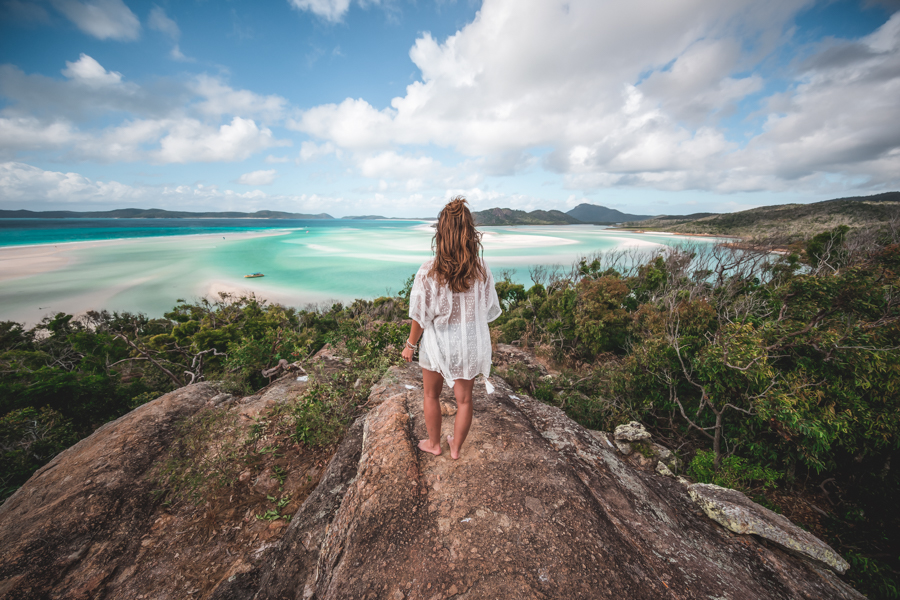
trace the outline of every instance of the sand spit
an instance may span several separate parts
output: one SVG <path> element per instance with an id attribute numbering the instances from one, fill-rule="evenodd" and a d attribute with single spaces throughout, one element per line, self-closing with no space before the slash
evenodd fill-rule
<path id="1" fill-rule="evenodd" d="M 49 244 L 6 246 L 0 246 L 0 282 L 27 277 L 63 269 L 74 262 L 76 253 L 85 249 L 101 247 L 105 248 L 151 242 L 168 242 L 186 240 L 221 240 L 224 236 L 228 241 L 285 235 L 290 231 L 278 230 L 276 231 L 242 232 L 229 232 L 225 234 L 190 234 L 174 236 L 147 237 L 68 242 Z"/>
<path id="2" fill-rule="evenodd" d="M 0 248 L 0 282 L 17 279 L 43 273 L 62 269 L 71 263 L 73 259 L 68 251 L 69 247 L 63 248 L 56 246 L 44 245 L 46 246 L 21 246 Z"/>

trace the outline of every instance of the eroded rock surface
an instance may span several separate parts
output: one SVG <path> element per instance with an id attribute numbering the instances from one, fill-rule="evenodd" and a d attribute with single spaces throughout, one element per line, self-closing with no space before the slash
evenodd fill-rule
<path id="1" fill-rule="evenodd" d="M 742 534 L 754 534 L 776 543 L 792 551 L 822 562 L 840 573 L 844 573 L 851 566 L 828 545 L 811 534 L 801 529 L 785 518 L 751 501 L 741 492 L 710 484 L 694 484 L 689 487 L 689 493 L 691 497 L 709 517 L 735 533 Z"/>
<path id="2" fill-rule="evenodd" d="M 500 378 L 491 378 L 496 391 L 487 396 L 484 386 L 475 386 L 475 420 L 459 461 L 451 460 L 445 440 L 439 457 L 417 451 L 416 440 L 425 437 L 420 369 L 415 364 L 392 368 L 371 391 L 368 413 L 352 426 L 318 483 L 287 524 L 227 545 L 229 568 L 181 590 L 145 574 L 178 572 L 180 558 L 176 547 L 138 562 L 134 548 L 154 523 L 154 507 L 137 501 L 105 504 L 100 516 L 76 510 L 58 534 L 46 534 L 63 501 L 90 505 L 90 494 L 101 492 L 106 482 L 39 478 L 41 486 L 26 485 L 0 511 L 0 592 L 16 597 L 80 597 L 262 599 L 449 599 L 614 598 L 841 599 L 863 598 L 825 566 L 720 527 L 695 505 L 680 482 L 623 460 L 606 434 L 584 430 L 559 410 L 512 391 Z M 287 380 L 227 410 L 268 402 L 293 393 Z M 444 390 L 444 434 L 451 433 L 454 421 L 452 392 Z M 220 528 L 248 528 L 237 517 L 234 524 L 219 521 L 209 535 L 214 545 Z M 195 404 L 203 405 L 217 394 L 213 388 L 198 394 Z M 78 465 L 71 450 L 53 463 Z M 186 542 L 196 552 L 205 544 L 202 537 Z M 168 443 L 157 427 L 144 432 Z M 118 478 L 121 483 L 143 471 L 137 468 Z M 121 451 L 121 445 L 106 444 L 106 451 Z M 42 564 L 34 570 L 28 566 L 30 559 Z M 206 560 L 226 560 L 217 554 Z M 106 436 L 120 426 L 107 427 Z"/>
<path id="3" fill-rule="evenodd" d="M 289 526 L 285 519 L 256 519 L 276 506 L 269 498 L 291 498 L 285 509 L 294 513 L 318 482 L 330 454 L 284 445 L 275 451 L 276 440 L 250 440 L 252 428 L 276 406 L 296 399 L 308 385 L 292 372 L 248 397 L 236 398 L 207 383 L 191 385 L 161 397 L 104 426 L 53 459 L 0 507 L 0 598 L 205 598 L 224 583 L 244 581 L 265 551 Z M 195 426 L 212 430 L 185 460 L 214 460 L 238 450 L 256 459 L 254 468 L 233 473 L 233 483 L 212 493 L 206 490 L 199 505 L 183 498 L 170 507 L 158 493 L 157 470 L 167 464 L 185 431 L 185 419 L 194 419 Z M 326 374 L 343 367 L 341 362 L 327 357 L 313 362 L 310 369 Z M 226 458 L 202 485 L 209 485 L 238 461 Z"/>
<path id="4" fill-rule="evenodd" d="M 437 457 L 417 451 L 414 441 L 425 436 L 419 370 L 413 365 L 392 369 L 373 393 L 375 407 L 366 418 L 355 478 L 349 478 L 339 508 L 322 512 L 328 528 L 317 522 L 314 529 L 296 523 L 258 568 L 260 588 L 221 596 L 229 598 L 375 598 L 441 600 L 448 598 L 717 598 L 740 599 L 777 598 L 863 598 L 826 568 L 722 528 L 699 511 L 679 482 L 651 471 L 637 469 L 619 457 L 605 434 L 584 430 L 559 411 L 514 392 L 500 379 L 494 378 L 495 393 L 487 397 L 482 386 L 476 386 L 474 425 L 458 462 L 451 459 L 444 440 L 444 454 Z M 444 418 L 444 435 L 452 431 L 453 417 Z M 452 404 L 452 395 L 446 388 L 442 401 Z M 344 459 L 335 459 L 343 471 L 349 467 Z M 284 558 L 299 553 L 303 561 Z"/>
<path id="5" fill-rule="evenodd" d="M 50 597 L 95 598 L 118 579 L 127 578 L 141 546 L 132 542 L 152 527 L 154 502 L 146 474 L 172 440 L 175 423 L 195 413 L 220 394 L 215 387 L 204 382 L 182 388 L 138 408 L 117 420 L 103 426 L 88 437 L 61 453 L 41 469 L 0 507 L 0 596 L 7 598 L 31 598 Z"/>

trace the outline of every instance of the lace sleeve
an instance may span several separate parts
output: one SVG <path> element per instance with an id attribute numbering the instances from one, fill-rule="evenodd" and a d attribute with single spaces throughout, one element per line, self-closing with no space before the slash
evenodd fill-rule
<path id="1" fill-rule="evenodd" d="M 427 272 L 424 268 L 420 268 L 416 275 L 410 295 L 409 306 L 409 317 L 414 320 L 424 328 L 434 319 L 433 296 L 433 292 L 431 284 L 427 277 Z"/>
<path id="2" fill-rule="evenodd" d="M 485 282 L 486 286 L 484 297 L 485 307 L 487 318 L 487 322 L 491 322 L 498 318 L 502 312 L 496 290 L 493 276 L 489 267 L 485 265 L 487 273 L 487 277 Z"/>

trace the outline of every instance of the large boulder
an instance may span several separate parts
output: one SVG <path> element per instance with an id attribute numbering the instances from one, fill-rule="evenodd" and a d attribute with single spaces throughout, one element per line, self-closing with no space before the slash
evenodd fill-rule
<path id="1" fill-rule="evenodd" d="M 710 484 L 693 484 L 688 488 L 690 496 L 701 508 L 705 514 L 731 531 L 740 534 L 754 534 L 773 542 L 788 550 L 821 562 L 842 574 L 851 566 L 828 545 L 811 534 L 801 529 L 782 516 L 751 501 L 742 492 Z"/>
<path id="2" fill-rule="evenodd" d="M 0 596 L 7 598 L 32 598 L 49 597 L 90 598 L 102 595 L 117 578 L 134 569 L 140 545 L 133 543 L 155 522 L 153 485 L 145 476 L 172 441 L 178 421 L 195 413 L 220 394 L 211 384 L 200 383 L 187 386 L 159 398 L 96 430 L 93 434 L 61 453 L 39 470 L 0 507 Z"/>

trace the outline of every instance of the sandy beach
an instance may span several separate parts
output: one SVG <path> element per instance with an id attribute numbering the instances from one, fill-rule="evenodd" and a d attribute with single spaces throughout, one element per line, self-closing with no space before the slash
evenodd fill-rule
<path id="1" fill-rule="evenodd" d="M 65 268 L 73 260 L 71 254 L 65 249 L 58 246 L 43 245 L 39 246 L 7 247 L 0 247 L 0 282 L 7 281 Z"/>
<path id="2" fill-rule="evenodd" d="M 231 232 L 224 236 L 220 234 L 191 234 L 180 236 L 171 236 L 155 238 L 131 238 L 77 242 L 63 242 L 56 244 L 48 244 L 9 246 L 0 246 L 0 282 L 36 275 L 62 269 L 71 264 L 79 252 L 91 248 L 112 248 L 116 246 L 136 244 L 146 241 L 168 240 L 172 237 L 187 241 L 214 241 L 222 239 L 235 240 L 286 235 L 286 231 L 261 231 L 259 232 Z"/>
<path id="3" fill-rule="evenodd" d="M 238 296 L 252 293 L 265 300 L 299 308 L 398 293 L 409 276 L 430 256 L 432 230 L 429 226 L 393 224 L 386 221 L 364 226 L 192 234 L 23 246 L 0 247 L 0 319 L 33 324 L 58 312 L 78 315 L 90 310 L 141 312 L 155 318 L 171 310 L 178 300 L 218 299 L 221 292 Z M 526 228 L 489 227 L 484 230 L 485 257 L 494 271 L 508 271 L 514 279 L 529 286 L 528 268 L 536 264 L 568 266 L 583 255 L 633 246 L 650 254 L 663 247 L 684 242 L 688 237 L 630 233 L 587 227 L 538 226 Z M 243 275 L 262 271 L 266 276 L 247 280 Z"/>
<path id="4" fill-rule="evenodd" d="M 219 244 L 287 235 L 286 231 L 259 231 L 255 232 L 230 232 L 226 234 L 191 234 L 180 236 L 117 239 L 20 246 L 0 246 L 0 320 L 12 320 L 32 324 L 60 312 L 79 315 L 91 310 L 111 309 L 116 310 L 147 311 L 147 305 L 139 301 L 132 307 L 122 306 L 114 300 L 133 291 L 149 288 L 160 290 L 168 277 L 165 267 L 157 265 L 150 269 L 128 268 L 126 257 L 132 255 L 151 255 L 176 252 L 185 261 L 194 253 L 217 249 Z M 220 290 L 232 293 L 254 290 L 249 288 L 243 289 L 226 281 L 208 281 L 198 278 L 185 285 L 183 279 L 171 273 L 180 284 L 180 294 L 174 289 L 164 307 L 160 306 L 157 312 L 171 308 L 178 297 L 193 300 L 203 297 L 216 300 Z M 105 280 L 92 263 L 97 256 L 106 257 L 114 266 L 114 276 Z M 74 279 L 82 285 L 71 285 Z"/>

